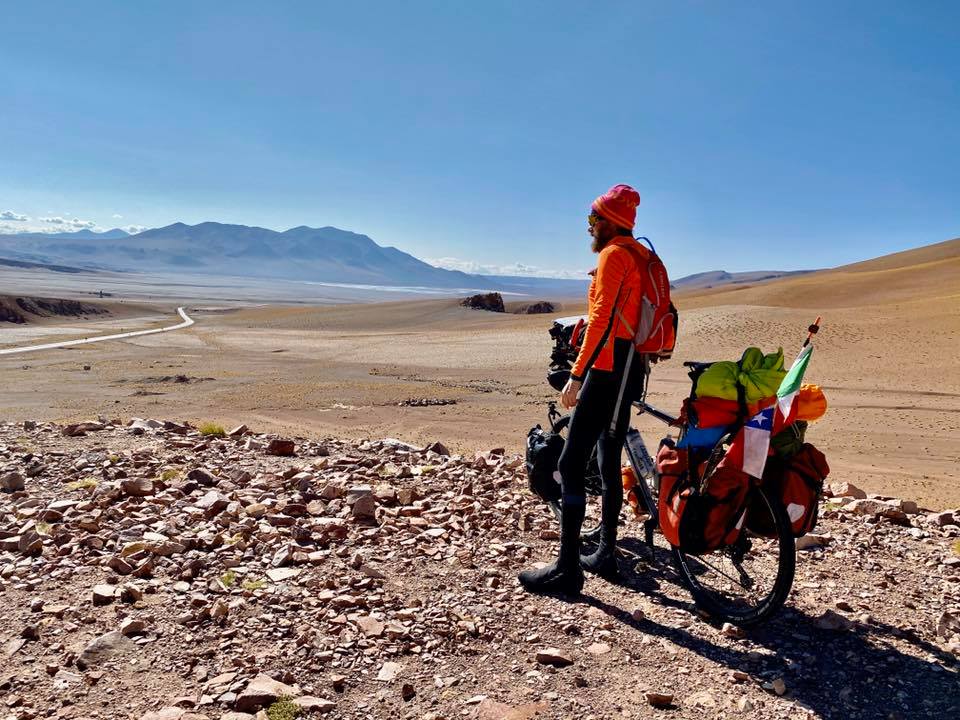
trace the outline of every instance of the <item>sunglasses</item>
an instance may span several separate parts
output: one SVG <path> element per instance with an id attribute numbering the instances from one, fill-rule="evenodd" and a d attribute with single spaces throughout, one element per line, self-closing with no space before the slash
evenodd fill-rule
<path id="1" fill-rule="evenodd" d="M 596 213 L 592 212 L 588 215 L 588 221 L 590 228 L 594 227 L 596 223 L 603 219 L 603 218 Z"/>

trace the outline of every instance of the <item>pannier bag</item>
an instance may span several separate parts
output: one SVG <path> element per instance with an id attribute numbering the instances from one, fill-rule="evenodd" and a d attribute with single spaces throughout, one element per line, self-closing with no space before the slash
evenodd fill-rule
<path id="1" fill-rule="evenodd" d="M 804 442 L 795 453 L 788 457 L 776 455 L 769 457 L 763 474 L 762 485 L 771 502 L 780 502 L 786 510 L 794 537 L 800 537 L 814 530 L 818 519 L 818 509 L 824 481 L 829 473 L 829 468 L 823 454 L 812 445 Z M 747 527 L 759 536 L 776 537 L 769 509 L 765 507 L 762 499 L 757 495 L 748 514 Z"/>
<path id="2" fill-rule="evenodd" d="M 526 457 L 526 471 L 528 479 L 529 489 L 545 501 L 552 501 L 559 500 L 561 496 L 561 487 L 557 470 L 557 465 L 565 444 L 564 438 L 556 433 L 543 430 L 539 424 L 529 431 L 527 438 Z"/>
<path id="3" fill-rule="evenodd" d="M 829 473 L 829 467 L 823 453 L 809 443 L 805 443 L 795 455 L 785 461 L 781 480 L 780 497 L 790 519 L 794 538 L 813 531 L 818 519 L 818 507 L 825 479 Z"/>
<path id="4" fill-rule="evenodd" d="M 707 553 L 736 541 L 742 529 L 746 513 L 746 500 L 750 485 L 750 477 L 734 466 L 721 463 L 707 479 L 702 488 L 690 480 L 687 454 L 685 450 L 663 446 L 658 454 L 657 461 L 660 474 L 659 517 L 662 532 L 668 542 L 691 554 Z"/>

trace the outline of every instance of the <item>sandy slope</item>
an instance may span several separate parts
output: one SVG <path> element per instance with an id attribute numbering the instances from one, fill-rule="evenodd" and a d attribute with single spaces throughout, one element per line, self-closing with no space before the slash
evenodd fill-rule
<path id="1" fill-rule="evenodd" d="M 18 361 L 0 360 L 6 406 L 12 418 L 84 419 L 99 412 L 110 415 L 166 416 L 233 423 L 244 422 L 302 434 L 334 434 L 346 438 L 395 436 L 417 442 L 439 439 L 455 449 L 521 448 L 527 428 L 544 420 L 544 403 L 555 396 L 544 380 L 550 349 L 549 316 L 502 315 L 464 309 L 449 299 L 319 308 L 291 307 L 250 308 L 229 313 L 194 312 L 198 325 L 170 336 L 139 338 L 107 348 L 66 350 Z M 826 386 L 832 409 L 824 420 L 811 428 L 809 439 L 827 452 L 836 480 L 848 480 L 874 491 L 916 499 L 932 508 L 960 506 L 960 373 L 954 360 L 960 344 L 960 239 L 866 263 L 752 287 L 680 294 L 681 336 L 674 360 L 655 369 L 649 399 L 674 411 L 689 389 L 681 361 L 735 359 L 749 344 L 796 353 L 809 322 L 820 313 L 824 320 L 809 378 Z M 457 404 L 427 407 L 398 406 L 413 399 L 441 399 Z M 584 308 L 575 301 L 566 302 L 559 315 L 575 314 Z M 640 426 L 658 434 L 664 429 L 640 420 Z"/>

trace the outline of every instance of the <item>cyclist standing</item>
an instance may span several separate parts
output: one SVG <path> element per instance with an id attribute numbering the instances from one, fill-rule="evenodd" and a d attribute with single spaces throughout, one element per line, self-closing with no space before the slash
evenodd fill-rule
<path id="1" fill-rule="evenodd" d="M 573 411 L 565 445 L 557 466 L 562 490 L 560 551 L 556 560 L 546 567 L 522 571 L 518 579 L 527 591 L 579 594 L 584 583 L 584 569 L 612 580 L 620 576 L 614 552 L 622 500 L 621 453 L 628 425 L 631 400 L 641 395 L 648 365 L 638 357 L 631 362 L 624 396 L 617 412 L 618 398 L 640 309 L 640 299 L 646 280 L 634 258 L 647 252 L 632 235 L 640 195 L 630 186 L 619 184 L 595 200 L 588 218 L 592 252 L 599 253 L 598 264 L 588 291 L 588 325 L 581 348 L 559 402 Z M 601 531 L 598 549 L 590 555 L 580 555 L 580 534 L 585 512 L 585 473 L 594 445 L 597 451 L 603 486 Z"/>

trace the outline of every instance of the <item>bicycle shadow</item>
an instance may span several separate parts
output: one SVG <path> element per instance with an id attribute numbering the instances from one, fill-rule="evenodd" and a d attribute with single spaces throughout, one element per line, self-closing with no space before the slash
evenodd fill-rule
<path id="1" fill-rule="evenodd" d="M 817 618 L 789 604 L 769 622 L 745 633 L 750 647 L 736 647 L 741 641 L 723 639 L 720 644 L 681 627 L 672 627 L 647 618 L 636 620 L 629 611 L 585 594 L 581 600 L 638 632 L 666 640 L 732 670 L 745 672 L 761 683 L 783 678 L 787 689 L 784 698 L 814 713 L 815 717 L 854 720 L 960 717 L 960 663 L 938 646 L 923 639 L 914 631 L 904 630 L 881 621 L 853 622 L 842 630 L 827 630 L 817 626 Z M 693 611 L 697 622 L 715 627 L 720 640 L 719 627 L 698 616 L 692 602 L 681 600 L 688 592 L 671 565 L 670 550 L 656 547 L 638 572 L 634 563 L 620 563 L 624 578 L 620 588 L 643 594 L 657 605 Z M 629 553 L 644 558 L 640 541 L 625 539 L 620 546 Z M 903 651 L 896 642 L 909 644 L 923 657 Z"/>

